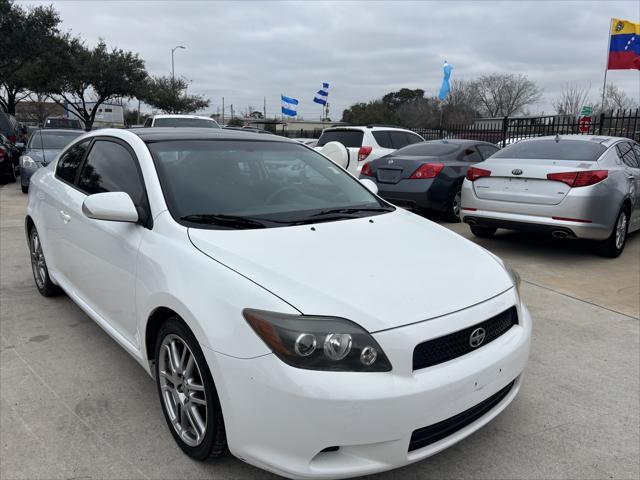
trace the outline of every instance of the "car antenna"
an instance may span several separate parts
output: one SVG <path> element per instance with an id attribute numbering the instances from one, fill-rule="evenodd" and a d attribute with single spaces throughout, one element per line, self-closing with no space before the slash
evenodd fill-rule
<path id="1" fill-rule="evenodd" d="M 560 139 L 560 138 L 559 134 L 556 134 L 555 138 L 555 142 L 558 143 L 559 143 Z"/>

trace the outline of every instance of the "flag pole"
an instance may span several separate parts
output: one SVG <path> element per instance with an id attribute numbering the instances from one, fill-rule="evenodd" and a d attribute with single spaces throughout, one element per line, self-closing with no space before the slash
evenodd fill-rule
<path id="1" fill-rule="evenodd" d="M 608 37 L 607 58 L 605 66 L 604 79 L 602 92 L 601 109 L 601 113 L 604 113 L 605 109 L 605 100 L 606 84 L 608 68 L 610 52 L 611 38 L 611 34 L 613 27 L 613 23 L 614 19 L 610 18 L 609 28 L 608 33 Z"/>

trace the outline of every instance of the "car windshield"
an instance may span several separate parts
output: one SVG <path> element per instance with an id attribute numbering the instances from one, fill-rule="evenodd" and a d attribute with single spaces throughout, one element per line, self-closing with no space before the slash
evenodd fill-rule
<path id="1" fill-rule="evenodd" d="M 155 127 L 185 127 L 208 128 L 220 128 L 218 124 L 213 120 L 202 119 L 196 118 L 156 118 L 154 124 Z"/>
<path id="2" fill-rule="evenodd" d="M 342 144 L 346 147 L 358 148 L 362 146 L 363 132 L 358 130 L 329 130 L 323 132 L 320 137 L 317 144 L 318 147 L 324 146 L 328 142 L 336 141 Z"/>
<path id="3" fill-rule="evenodd" d="M 587 140 L 573 140 L 561 139 L 557 141 L 554 139 L 546 139 L 542 140 L 525 140 L 508 146 L 492 155 L 491 159 L 507 158 L 530 159 L 544 159 L 574 161 L 595 161 L 605 152 L 606 148 L 599 143 Z"/>
<path id="4" fill-rule="evenodd" d="M 173 217 L 181 223 L 200 228 L 262 228 L 313 223 L 374 215 L 394 210 L 394 208 L 373 196 L 362 184 L 323 156 L 297 143 L 236 140 L 175 140 L 148 143 L 158 171 L 166 201 Z"/>
<path id="5" fill-rule="evenodd" d="M 441 142 L 433 143 L 427 142 L 423 142 L 407 146 L 394 152 L 394 155 L 403 156 L 403 155 L 410 156 L 439 156 L 451 153 L 459 149 L 461 145 Z"/>
<path id="6" fill-rule="evenodd" d="M 29 148 L 38 149 L 51 149 L 58 150 L 62 149 L 67 145 L 75 138 L 82 134 L 84 132 L 73 132 L 35 132 L 32 136 L 29 144 Z"/>

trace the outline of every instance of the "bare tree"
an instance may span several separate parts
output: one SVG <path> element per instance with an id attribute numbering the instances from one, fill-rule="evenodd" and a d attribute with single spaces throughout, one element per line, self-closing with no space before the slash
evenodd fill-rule
<path id="1" fill-rule="evenodd" d="M 581 108 L 589 102 L 589 98 L 591 85 L 585 86 L 581 86 L 576 83 L 566 83 L 562 88 L 560 95 L 553 101 L 553 105 L 557 113 L 563 115 L 570 115 L 576 117 L 580 114 Z"/>
<path id="2" fill-rule="evenodd" d="M 451 83 L 450 92 L 442 106 L 443 110 L 443 118 L 446 123 L 451 124 L 472 122 L 479 114 L 481 107 L 478 92 L 474 81 L 458 80 L 454 79 Z"/>
<path id="3" fill-rule="evenodd" d="M 596 110 L 600 112 L 604 111 L 605 112 L 615 111 L 627 109 L 640 108 L 640 105 L 632 99 L 623 91 L 614 84 L 607 84 L 606 86 L 604 100 L 604 108 L 600 105 L 597 106 Z M 600 90 L 601 94 L 602 90 Z"/>
<path id="4" fill-rule="evenodd" d="M 485 75 L 479 78 L 475 83 L 481 108 L 484 114 L 490 117 L 498 117 L 509 116 L 523 111 L 526 106 L 537 103 L 540 100 L 542 91 L 533 81 L 528 79 L 526 75 L 504 74 L 494 73 L 489 75 Z"/>

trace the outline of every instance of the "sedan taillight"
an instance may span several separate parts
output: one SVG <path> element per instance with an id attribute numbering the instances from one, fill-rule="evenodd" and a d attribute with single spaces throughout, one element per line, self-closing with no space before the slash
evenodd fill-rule
<path id="1" fill-rule="evenodd" d="M 369 163 L 365 163 L 362 168 L 360 174 L 362 175 L 369 176 L 373 176 L 373 173 Z"/>
<path id="2" fill-rule="evenodd" d="M 491 175 L 491 171 L 484 169 L 476 167 L 471 167 L 467 170 L 466 177 L 467 179 L 473 182 L 479 178 L 483 177 L 487 177 Z"/>
<path id="3" fill-rule="evenodd" d="M 573 188 L 593 185 L 600 182 L 608 177 L 608 170 L 594 170 L 592 171 L 564 172 L 547 174 L 547 179 L 564 183 Z"/>
<path id="4" fill-rule="evenodd" d="M 412 179 L 422 179 L 435 178 L 441 171 L 444 167 L 444 164 L 440 163 L 424 163 L 419 168 L 415 170 L 409 178 Z"/>

